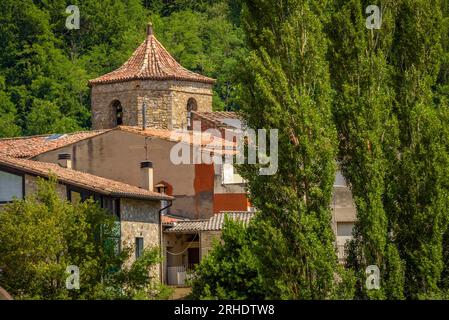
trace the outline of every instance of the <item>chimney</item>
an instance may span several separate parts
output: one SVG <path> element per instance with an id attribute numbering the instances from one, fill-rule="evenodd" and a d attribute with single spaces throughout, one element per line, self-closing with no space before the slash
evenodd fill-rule
<path id="1" fill-rule="evenodd" d="M 58 155 L 58 163 L 61 167 L 71 169 L 72 167 L 72 165 L 71 154 L 67 153 L 61 153 L 59 154 Z"/>
<path id="2" fill-rule="evenodd" d="M 141 164 L 141 180 L 140 187 L 147 190 L 152 191 L 153 191 L 153 165 L 151 161 L 142 161 Z"/>

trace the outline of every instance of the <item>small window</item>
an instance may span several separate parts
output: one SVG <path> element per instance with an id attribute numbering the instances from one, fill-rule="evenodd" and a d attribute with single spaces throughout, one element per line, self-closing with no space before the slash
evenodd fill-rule
<path id="1" fill-rule="evenodd" d="M 235 184 L 244 183 L 244 180 L 239 174 L 235 172 L 233 164 L 228 163 L 224 163 L 226 164 L 223 164 L 223 184 Z"/>
<path id="2" fill-rule="evenodd" d="M 23 176 L 10 173 L 2 171 L 0 171 L 0 203 L 11 202 L 14 198 L 21 199 L 23 198 Z"/>
<path id="3" fill-rule="evenodd" d="M 75 191 L 71 191 L 70 194 L 70 199 L 72 203 L 72 204 L 76 204 L 82 202 L 82 198 L 80 193 Z"/>
<path id="4" fill-rule="evenodd" d="M 187 128 L 188 130 L 192 130 L 193 125 L 192 120 L 192 111 L 196 111 L 197 109 L 197 103 L 195 99 L 194 98 L 190 98 L 187 103 Z"/>
<path id="5" fill-rule="evenodd" d="M 337 224 L 337 236 L 342 237 L 347 237 L 352 236 L 354 225 L 354 223 L 350 222 L 340 222 L 338 223 Z"/>
<path id="6" fill-rule="evenodd" d="M 144 245 L 144 239 L 141 237 L 136 237 L 135 240 L 135 255 L 136 259 L 137 259 L 143 255 Z"/>
<path id="7" fill-rule="evenodd" d="M 114 113 L 115 117 L 115 121 L 117 126 L 119 126 L 123 124 L 123 109 L 121 104 L 120 101 L 117 100 L 112 103 L 112 112 Z"/>
<path id="8" fill-rule="evenodd" d="M 116 199 L 107 197 L 103 197 L 102 200 L 102 207 L 112 214 L 118 219 L 120 219 L 120 204 L 119 199 Z"/>

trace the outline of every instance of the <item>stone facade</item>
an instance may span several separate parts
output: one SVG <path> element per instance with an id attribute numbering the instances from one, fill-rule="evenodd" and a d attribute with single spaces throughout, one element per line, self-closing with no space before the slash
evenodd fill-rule
<path id="1" fill-rule="evenodd" d="M 160 201 L 154 201 L 150 202 L 146 201 L 129 199 L 122 198 L 120 203 L 121 221 L 121 244 L 122 248 L 131 248 L 131 254 L 129 262 L 128 260 L 128 265 L 135 261 L 135 239 L 138 237 L 143 238 L 144 248 L 155 247 L 160 247 L 160 239 L 161 233 L 160 228 L 159 217 Z M 159 279 L 160 271 L 160 266 L 155 266 L 152 271 L 153 275 L 156 279 Z"/>
<path id="2" fill-rule="evenodd" d="M 208 112 L 212 111 L 212 85 L 200 82 L 184 81 L 133 80 L 123 82 L 100 84 L 92 85 L 92 100 L 91 104 L 93 129 L 107 129 L 117 126 L 116 113 L 112 105 L 114 101 L 119 101 L 123 110 L 123 125 L 134 126 L 142 126 L 142 106 L 145 99 L 147 102 L 146 123 L 148 127 L 160 129 L 178 129 L 185 128 L 187 124 L 187 104 L 189 99 L 195 99 L 197 107 L 197 111 L 204 112 Z"/>
<path id="3" fill-rule="evenodd" d="M 221 237 L 221 231 L 203 231 L 202 233 L 201 231 L 200 242 L 200 259 L 203 259 L 213 247 L 214 240 L 216 239 L 220 239 Z"/>

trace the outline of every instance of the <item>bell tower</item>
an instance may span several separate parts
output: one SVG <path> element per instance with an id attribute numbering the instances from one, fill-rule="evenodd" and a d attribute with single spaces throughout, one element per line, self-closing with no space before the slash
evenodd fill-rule
<path id="1" fill-rule="evenodd" d="M 91 108 L 93 129 L 104 129 L 113 128 L 119 125 L 164 129 L 177 129 L 188 128 L 191 123 L 191 111 L 212 112 L 212 87 L 216 80 L 193 72 L 186 69 L 178 63 L 155 37 L 151 23 L 147 27 L 147 33 L 146 38 L 127 61 L 119 68 L 111 72 L 89 81 L 91 89 Z"/>

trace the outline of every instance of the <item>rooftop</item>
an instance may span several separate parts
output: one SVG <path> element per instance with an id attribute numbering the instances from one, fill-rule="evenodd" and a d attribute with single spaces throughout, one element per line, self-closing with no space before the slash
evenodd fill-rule
<path id="1" fill-rule="evenodd" d="M 128 60 L 118 69 L 97 78 L 89 81 L 89 85 L 120 82 L 135 80 L 182 80 L 206 83 L 211 84 L 215 83 L 214 79 L 206 77 L 188 70 L 183 67 L 174 59 L 157 39 L 154 35 L 152 26 L 150 23 L 147 28 L 147 36 L 144 42 L 139 46 Z"/>
<path id="2" fill-rule="evenodd" d="M 31 158 L 45 152 L 60 148 L 77 142 L 86 139 L 102 134 L 111 130 L 96 130 L 94 131 L 83 131 L 65 134 L 50 134 L 24 137 L 6 138 L 0 139 L 0 154 L 3 155 L 18 158 Z"/>
<path id="3" fill-rule="evenodd" d="M 59 181 L 65 183 L 105 195 L 116 197 L 131 198 L 149 200 L 172 200 L 172 197 L 120 182 L 104 178 L 83 172 L 61 167 L 57 164 L 35 161 L 31 160 L 14 158 L 0 155 L 0 165 L 4 166 L 38 176 L 47 177 L 51 175 L 55 175 Z"/>
<path id="4" fill-rule="evenodd" d="M 215 215 L 208 219 L 192 220 L 182 221 L 178 221 L 172 222 L 172 226 L 163 232 L 170 233 L 183 233 L 205 231 L 221 231 L 223 227 L 226 216 L 232 220 L 237 221 L 241 221 L 244 225 L 248 225 L 251 219 L 254 217 L 255 213 L 253 212 L 222 212 Z"/>
<path id="5" fill-rule="evenodd" d="M 176 142 L 180 142 L 182 141 L 190 144 L 197 145 L 213 147 L 214 146 L 219 146 L 225 148 L 232 149 L 235 147 L 235 143 L 216 136 L 214 136 L 209 133 L 201 132 L 201 140 L 197 141 L 193 132 L 191 131 L 185 131 L 171 130 L 148 128 L 144 130 L 140 127 L 134 126 L 120 126 L 116 129 L 123 131 L 137 134 L 150 137 L 155 137 L 170 141 Z M 199 132 L 198 135 L 199 138 Z"/>
<path id="6" fill-rule="evenodd" d="M 154 137 L 170 141 L 177 142 L 183 141 L 194 145 L 198 143 L 193 137 L 192 132 L 186 132 L 170 130 L 148 128 L 143 131 L 141 127 L 125 126 L 120 126 L 112 129 L 89 131 L 83 131 L 65 134 L 51 134 L 23 137 L 6 138 L 0 139 L 0 155 L 17 158 L 22 158 L 29 159 L 46 152 L 58 149 L 78 142 L 87 139 L 115 130 L 137 134 L 150 137 Z M 235 143 L 227 141 L 219 137 L 214 137 L 209 134 L 203 132 L 201 135 L 201 147 L 211 147 L 216 146 L 223 147 L 223 149 L 235 149 Z M 219 150 L 212 150 L 218 153 Z M 228 152 L 224 150 L 222 153 Z"/>

